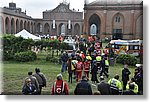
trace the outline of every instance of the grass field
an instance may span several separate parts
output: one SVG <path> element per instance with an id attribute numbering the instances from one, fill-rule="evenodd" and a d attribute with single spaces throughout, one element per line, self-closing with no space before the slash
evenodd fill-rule
<path id="1" fill-rule="evenodd" d="M 41 72 L 45 74 L 47 81 L 47 87 L 43 88 L 42 93 L 42 94 L 46 95 L 47 94 L 51 94 L 51 90 L 53 83 L 56 79 L 56 75 L 60 73 L 61 65 L 48 62 L 46 62 L 45 57 L 46 59 L 46 55 L 42 53 L 40 53 L 37 60 L 33 62 L 20 63 L 11 61 L 10 63 L 10 61 L 6 62 L 8 61 L 3 62 L 3 94 L 11 94 L 15 95 L 22 94 L 21 92 L 23 83 L 25 77 L 27 77 L 27 72 L 29 71 L 33 71 L 34 73 L 34 69 L 37 67 L 41 69 Z M 116 73 L 120 75 L 120 81 L 121 79 L 121 71 L 123 66 L 119 64 L 115 64 L 114 66 L 110 66 L 109 70 L 110 74 L 109 79 L 105 78 L 105 81 L 107 81 L 115 75 Z M 66 83 L 68 84 L 69 88 L 69 94 L 73 94 L 76 84 L 75 80 L 73 80 L 73 83 Z M 68 82 L 68 73 L 66 72 L 64 73 L 63 74 L 63 79 L 67 82 Z M 133 77 L 134 67 L 129 66 L 129 70 L 133 73 L 129 76 L 132 77 Z M 93 92 L 97 91 L 97 87 L 92 85 L 92 88 Z M 91 83 L 91 81 L 88 82 Z"/>

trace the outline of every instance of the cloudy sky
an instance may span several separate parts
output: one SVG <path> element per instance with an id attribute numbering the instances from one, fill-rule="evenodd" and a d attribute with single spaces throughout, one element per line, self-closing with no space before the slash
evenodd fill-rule
<path id="1" fill-rule="evenodd" d="M 53 9 L 59 5 L 59 3 L 63 1 L 64 0 L 0 0 L 0 7 L 4 7 L 4 6 L 8 7 L 10 2 L 12 2 L 16 3 L 16 6 L 23 9 L 21 10 L 24 11 L 26 10 L 27 15 L 32 17 L 35 18 L 42 18 L 42 12 L 46 10 L 50 10 Z M 69 3 L 70 1 L 70 9 L 74 9 L 73 8 L 76 10 L 83 11 L 84 4 L 84 0 L 65 0 Z M 96 0 L 87 0 L 90 2 L 94 1 Z"/>

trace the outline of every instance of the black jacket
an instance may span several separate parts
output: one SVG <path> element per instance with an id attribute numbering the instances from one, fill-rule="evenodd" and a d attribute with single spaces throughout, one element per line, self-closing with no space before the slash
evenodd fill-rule
<path id="1" fill-rule="evenodd" d="M 123 95 L 136 95 L 136 93 L 135 93 L 131 90 L 125 90 L 124 92 L 123 90 Z"/>
<path id="2" fill-rule="evenodd" d="M 122 71 L 122 81 L 125 82 L 123 81 L 127 82 L 129 80 L 129 76 L 131 73 L 128 69 L 124 68 Z"/>
<path id="3" fill-rule="evenodd" d="M 25 95 L 36 95 L 37 93 L 37 89 L 35 85 L 33 84 L 31 84 L 31 89 L 28 85 L 24 85 L 22 89 L 22 93 Z"/>
<path id="4" fill-rule="evenodd" d="M 77 85 L 74 91 L 74 94 L 77 95 L 92 95 L 92 91 L 91 86 L 86 80 L 81 80 Z"/>
<path id="5" fill-rule="evenodd" d="M 100 91 L 101 95 L 110 95 L 111 93 L 110 89 L 110 85 L 107 83 L 103 81 L 101 81 L 97 86 L 98 91 Z"/>
<path id="6" fill-rule="evenodd" d="M 68 60 L 68 55 L 67 54 L 63 54 L 61 57 L 61 59 L 63 62 L 67 62 Z"/>

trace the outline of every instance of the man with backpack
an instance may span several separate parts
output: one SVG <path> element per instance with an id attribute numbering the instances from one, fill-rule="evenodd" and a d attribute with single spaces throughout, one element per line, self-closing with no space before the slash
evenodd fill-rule
<path id="1" fill-rule="evenodd" d="M 37 72 L 32 76 L 36 77 L 37 80 L 39 84 L 39 96 L 41 93 L 42 87 L 46 87 L 46 78 L 44 74 L 40 72 L 40 69 L 39 68 L 35 68 L 35 72 Z"/>
<path id="2" fill-rule="evenodd" d="M 54 83 L 52 89 L 52 95 L 68 95 L 69 94 L 68 87 L 68 86 L 64 80 L 63 82 L 62 76 L 63 75 L 59 74 L 57 75 L 57 79 Z"/>

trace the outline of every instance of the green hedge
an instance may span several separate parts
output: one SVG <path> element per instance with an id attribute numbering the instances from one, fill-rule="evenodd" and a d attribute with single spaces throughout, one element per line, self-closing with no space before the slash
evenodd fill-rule
<path id="1" fill-rule="evenodd" d="M 4 51 L 3 54 L 3 59 L 4 61 L 8 61 L 13 59 L 13 55 L 15 55 L 13 53 Z"/>
<path id="2" fill-rule="evenodd" d="M 35 52 L 29 51 L 25 51 L 27 52 L 23 52 L 15 53 L 14 58 L 16 61 L 23 62 L 33 61 L 37 59 L 37 56 Z"/>
<path id="3" fill-rule="evenodd" d="M 118 63 L 126 64 L 134 66 L 138 63 L 138 61 L 136 57 L 128 54 L 122 54 L 121 56 L 120 54 L 116 61 Z"/>
<path id="4" fill-rule="evenodd" d="M 60 63 L 60 61 L 59 57 L 54 57 L 56 56 L 52 57 L 49 53 L 46 57 L 46 61 L 48 61 L 54 63 Z"/>

